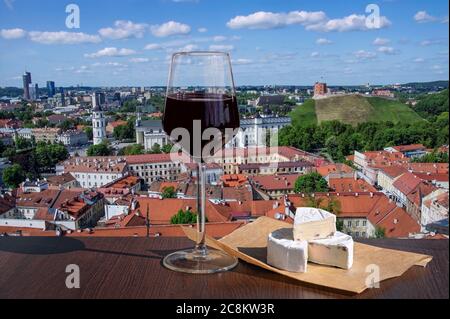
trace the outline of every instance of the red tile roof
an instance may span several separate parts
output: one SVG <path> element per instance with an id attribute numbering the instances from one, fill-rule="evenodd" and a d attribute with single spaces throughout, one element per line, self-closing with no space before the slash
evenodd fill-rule
<path id="1" fill-rule="evenodd" d="M 388 238 L 404 238 L 409 237 L 410 234 L 419 233 L 421 229 L 420 225 L 407 213 L 404 209 L 397 207 L 389 214 L 375 225 L 382 228 L 385 230 L 385 236 Z"/>
<path id="2" fill-rule="evenodd" d="M 0 197 L 0 215 L 1 215 L 9 211 L 13 208 L 15 207 L 15 199 L 11 196 L 7 194 Z"/>
<path id="3" fill-rule="evenodd" d="M 404 174 L 396 180 L 393 184 L 395 188 L 406 196 L 410 194 L 411 192 L 417 188 L 422 181 L 422 180 L 413 174 L 409 172 Z"/>
<path id="4" fill-rule="evenodd" d="M 420 144 L 413 144 L 411 145 L 396 146 L 392 147 L 392 148 L 399 152 L 407 152 L 419 150 L 426 150 L 426 148 L 424 145 Z"/>
<path id="5" fill-rule="evenodd" d="M 153 163 L 162 163 L 171 162 L 171 155 L 169 154 L 147 154 L 145 155 L 140 155 L 126 156 L 126 162 L 130 165 L 142 164 Z"/>
<path id="6" fill-rule="evenodd" d="M 243 185 L 247 183 L 248 182 L 248 178 L 244 175 L 232 174 L 234 175 L 224 175 L 220 177 L 221 182 L 222 182 L 225 187 L 235 187 Z"/>
<path id="7" fill-rule="evenodd" d="M 66 174 L 53 176 L 47 178 L 47 182 L 48 182 L 50 186 L 63 186 L 68 183 L 72 182 L 76 180 L 70 173 L 64 173 Z"/>
<path id="8" fill-rule="evenodd" d="M 287 175 L 263 175 L 251 177 L 251 180 L 263 190 L 268 191 L 274 191 L 293 190 L 295 186 L 295 181 L 302 175 L 296 174 L 291 174 Z"/>
<path id="9" fill-rule="evenodd" d="M 433 181 L 440 182 L 449 182 L 449 175 L 447 174 L 432 174 L 418 173 L 414 173 L 414 175 L 415 175 L 419 178 L 429 182 L 435 182 Z"/>
<path id="10" fill-rule="evenodd" d="M 377 190 L 371 185 L 365 181 L 361 179 L 347 178 L 337 178 L 335 179 L 329 179 L 329 185 L 331 189 L 335 192 L 341 193 L 350 192 L 377 192 Z"/>
<path id="11" fill-rule="evenodd" d="M 422 203 L 422 199 L 427 196 L 433 192 L 437 190 L 437 188 L 431 184 L 427 182 L 421 182 L 407 197 L 409 201 L 413 203 L 420 209 L 421 209 Z"/>
<path id="12" fill-rule="evenodd" d="M 169 224 L 172 217 L 177 214 L 179 210 L 185 210 L 189 208 L 192 212 L 197 212 L 197 201 L 189 199 L 155 199 L 140 197 L 137 198 L 138 203 L 137 210 L 139 210 L 142 216 L 146 216 L 147 206 L 149 209 L 150 223 L 156 225 L 165 225 Z M 209 222 L 225 222 L 229 220 L 229 216 L 224 216 L 218 212 L 214 205 L 207 201 L 206 210 L 206 215 Z"/>
<path id="13" fill-rule="evenodd" d="M 449 164 L 447 163 L 411 163 L 407 165 L 407 169 L 413 172 L 414 173 L 421 173 L 440 174 L 448 174 L 449 172 Z"/>
<path id="14" fill-rule="evenodd" d="M 384 167 L 379 170 L 382 172 L 393 179 L 398 177 L 406 173 L 407 171 L 408 170 L 404 168 L 399 166 L 394 166 L 390 167 Z"/>
<path id="15" fill-rule="evenodd" d="M 122 178 L 104 186 L 102 188 L 124 189 L 128 189 L 135 186 L 140 183 L 140 179 L 135 176 L 129 175 Z"/>
<path id="16" fill-rule="evenodd" d="M 324 177 L 325 177 L 332 173 L 339 173 L 343 174 L 348 173 L 353 173 L 354 171 L 351 167 L 345 164 L 343 164 L 337 163 L 339 164 L 335 164 L 325 165 L 317 168 L 317 172 Z"/>

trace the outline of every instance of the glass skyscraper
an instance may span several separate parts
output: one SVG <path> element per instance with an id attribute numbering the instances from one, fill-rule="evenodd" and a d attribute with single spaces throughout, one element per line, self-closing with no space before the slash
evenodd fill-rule
<path id="1" fill-rule="evenodd" d="M 53 81 L 47 81 L 47 93 L 48 97 L 54 97 L 54 96 L 56 93 L 55 82 Z"/>

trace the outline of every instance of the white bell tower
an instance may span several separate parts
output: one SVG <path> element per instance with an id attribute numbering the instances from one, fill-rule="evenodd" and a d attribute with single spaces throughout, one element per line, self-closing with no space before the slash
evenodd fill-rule
<path id="1" fill-rule="evenodd" d="M 93 127 L 93 139 L 94 145 L 98 145 L 102 143 L 107 137 L 106 130 L 106 119 L 103 111 L 99 102 L 96 98 L 95 94 L 94 93 L 93 100 L 93 113 L 92 117 Z"/>

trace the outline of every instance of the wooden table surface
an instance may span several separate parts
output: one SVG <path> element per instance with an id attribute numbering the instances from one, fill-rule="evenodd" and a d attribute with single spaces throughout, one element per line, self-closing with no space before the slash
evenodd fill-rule
<path id="1" fill-rule="evenodd" d="M 169 271 L 161 265 L 162 257 L 178 249 L 191 248 L 192 244 L 189 240 L 178 238 L 58 238 L 6 237 L 0 239 L 0 298 L 78 298 L 201 299 L 286 299 L 309 298 L 414 298 L 449 298 L 449 240 L 366 240 L 361 242 L 382 247 L 432 255 L 434 259 L 427 268 L 413 267 L 404 276 L 381 283 L 381 288 L 369 290 L 360 295 L 350 296 L 309 286 L 242 262 L 233 271 L 221 274 L 203 276 L 182 274 Z M 67 275 L 65 267 L 71 263 L 80 266 L 81 280 L 81 289 L 67 289 L 65 283 Z"/>

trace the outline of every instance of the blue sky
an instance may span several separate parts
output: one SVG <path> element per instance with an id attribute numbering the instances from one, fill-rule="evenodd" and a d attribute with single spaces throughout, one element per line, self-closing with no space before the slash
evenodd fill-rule
<path id="1" fill-rule="evenodd" d="M 444 80 L 449 78 L 448 0 L 387 0 L 375 2 L 381 11 L 378 25 L 368 24 L 366 7 L 373 2 L 356 0 L 348 1 L 324 0 L 320 1 L 288 0 L 114 0 L 80 0 L 76 1 L 44 0 L 0 0 L 0 86 L 21 86 L 20 76 L 26 69 L 32 73 L 33 81 L 43 86 L 47 80 L 55 80 L 58 86 L 80 85 L 103 86 L 142 86 L 165 85 L 168 72 L 168 58 L 173 52 L 181 50 L 214 50 L 229 51 L 232 56 L 237 85 L 261 84 L 310 85 L 322 78 L 332 85 L 343 85 L 372 83 L 381 84 Z M 80 9 L 80 29 L 66 28 L 66 5 L 75 3 Z"/>

